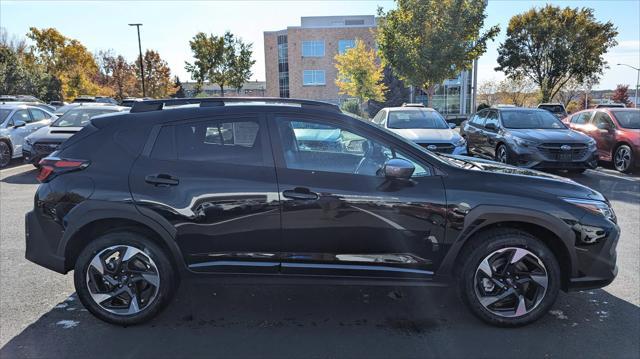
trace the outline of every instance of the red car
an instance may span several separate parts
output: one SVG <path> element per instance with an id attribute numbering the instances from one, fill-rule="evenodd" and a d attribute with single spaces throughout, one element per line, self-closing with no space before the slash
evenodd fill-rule
<path id="1" fill-rule="evenodd" d="M 584 133 L 596 139 L 600 160 L 611 162 L 616 169 L 621 172 L 631 172 L 640 165 L 640 109 L 628 108 L 601 108 L 597 109 L 590 109 L 577 112 L 565 118 L 563 122 L 573 129 Z"/>

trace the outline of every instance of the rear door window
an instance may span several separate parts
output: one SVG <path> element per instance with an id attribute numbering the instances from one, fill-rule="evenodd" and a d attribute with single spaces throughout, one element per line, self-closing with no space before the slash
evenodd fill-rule
<path id="1" fill-rule="evenodd" d="M 590 112 L 583 112 L 585 113 L 581 113 L 574 115 L 571 119 L 571 123 L 576 124 L 586 124 L 588 123 L 592 113 Z"/>
<path id="2" fill-rule="evenodd" d="M 481 111 L 475 115 L 473 119 L 471 121 L 472 124 L 478 127 L 480 127 L 484 126 L 484 124 L 488 111 L 484 110 L 486 111 Z"/>
<path id="3" fill-rule="evenodd" d="M 36 122 L 41 121 L 47 119 L 49 119 L 51 116 L 45 112 L 39 109 L 36 109 L 32 108 L 31 110 L 30 108 L 31 116 L 32 116 L 34 121 Z"/>
<path id="4" fill-rule="evenodd" d="M 485 128 L 489 123 L 494 124 L 496 128 L 499 128 L 499 124 L 498 115 L 497 111 L 495 111 L 491 110 L 493 111 L 488 111 L 488 114 L 485 121 L 484 126 Z"/>

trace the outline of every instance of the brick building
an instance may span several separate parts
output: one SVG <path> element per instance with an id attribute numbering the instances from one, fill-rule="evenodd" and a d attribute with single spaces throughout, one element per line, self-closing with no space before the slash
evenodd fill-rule
<path id="1" fill-rule="evenodd" d="M 283 30 L 264 32 L 266 91 L 267 96 L 313 99 L 339 103 L 348 96 L 338 94 L 338 88 L 335 84 L 337 73 L 334 62 L 334 56 L 353 46 L 356 38 L 364 41 L 368 47 L 375 48 L 376 17 L 372 15 L 359 15 L 357 16 L 341 16 L 301 17 L 301 26 L 290 26 Z M 416 101 L 420 101 L 437 109 L 443 114 L 450 117 L 469 114 L 474 106 L 472 92 L 476 78 L 473 72 L 465 71 L 455 78 L 447 80 L 437 88 L 431 104 L 427 104 L 427 97 L 421 92 L 416 93 Z"/>

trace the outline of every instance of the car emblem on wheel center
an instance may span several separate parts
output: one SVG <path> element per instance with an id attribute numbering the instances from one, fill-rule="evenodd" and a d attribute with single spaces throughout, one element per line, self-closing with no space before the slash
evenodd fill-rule
<path id="1" fill-rule="evenodd" d="M 559 148 L 563 151 L 567 151 L 571 150 L 571 146 L 567 145 L 563 145 Z"/>

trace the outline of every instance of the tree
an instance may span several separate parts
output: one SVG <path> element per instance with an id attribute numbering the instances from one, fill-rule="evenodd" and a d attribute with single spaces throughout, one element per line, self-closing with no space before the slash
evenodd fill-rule
<path id="1" fill-rule="evenodd" d="M 629 107 L 633 104 L 632 103 L 629 98 L 629 92 L 628 94 L 629 85 L 625 85 L 619 84 L 614 91 L 613 96 L 612 94 L 611 100 L 616 103 L 622 103 Z"/>
<path id="2" fill-rule="evenodd" d="M 172 80 L 170 69 L 168 66 L 167 62 L 160 57 L 159 53 L 153 50 L 147 50 L 144 55 L 143 59 L 144 63 L 144 79 L 146 87 L 146 95 L 153 98 L 166 98 L 175 93 L 176 89 Z M 136 63 L 139 69 L 139 59 Z"/>
<path id="3" fill-rule="evenodd" d="M 115 55 L 111 52 L 102 52 L 98 62 L 100 65 L 103 79 L 103 85 L 110 87 L 113 91 L 116 99 L 121 100 L 128 97 L 138 97 L 142 94 L 138 87 L 138 81 L 137 70 L 134 64 L 129 63 L 122 55 Z"/>
<path id="4" fill-rule="evenodd" d="M 222 96 L 224 96 L 224 89 L 226 85 L 239 88 L 249 79 L 252 74 L 250 70 L 255 61 L 251 59 L 252 53 L 252 44 L 248 43 L 244 43 L 241 39 L 237 38 L 231 33 L 227 32 L 222 36 L 216 36 L 212 34 L 208 36 L 204 33 L 200 32 L 190 41 L 190 46 L 195 60 L 193 63 L 185 62 L 185 69 L 191 73 L 191 77 L 196 81 L 196 93 L 200 92 L 203 84 L 207 80 L 220 86 Z"/>
<path id="5" fill-rule="evenodd" d="M 567 107 L 571 101 L 577 100 L 579 96 L 585 89 L 586 85 L 579 82 L 574 78 L 572 78 L 566 83 L 560 91 L 559 90 L 553 100 L 559 102 L 563 104 Z"/>
<path id="6" fill-rule="evenodd" d="M 394 76 L 392 69 L 388 66 L 383 67 L 383 77 L 382 84 L 386 87 L 385 100 L 381 102 L 380 101 L 370 100 L 367 105 L 367 111 L 370 116 L 374 117 L 382 108 L 389 107 L 396 107 L 400 106 L 404 103 L 410 102 L 410 90 L 395 74 Z"/>
<path id="7" fill-rule="evenodd" d="M 499 56 L 497 60 L 499 65 L 496 69 L 502 71 L 509 77 L 528 77 L 540 87 L 541 102 L 549 102 L 572 78 L 581 83 L 590 80 L 595 80 L 602 74 L 607 64 L 603 57 L 610 47 L 617 45 L 615 38 L 618 33 L 612 22 L 602 23 L 596 21 L 592 9 L 585 8 L 579 9 L 563 8 L 547 5 L 539 10 L 535 8 L 511 18 L 507 31 L 506 40 L 498 49 Z"/>
<path id="8" fill-rule="evenodd" d="M 459 72 L 470 68 L 473 61 L 485 52 L 487 42 L 498 34 L 499 28 L 495 25 L 483 33 L 479 32 L 484 25 L 486 2 L 474 0 L 397 0 L 397 8 L 386 13 L 379 9 L 381 20 L 378 27 L 377 40 L 383 64 L 391 66 L 395 74 L 407 83 L 426 90 L 430 100 L 435 86 L 450 78 L 456 77 Z"/>
<path id="9" fill-rule="evenodd" d="M 536 86 L 528 78 L 505 78 L 498 84 L 497 89 L 501 103 L 512 104 L 519 107 L 523 107 L 531 99 L 532 95 L 536 95 Z"/>
<path id="10" fill-rule="evenodd" d="M 498 92 L 498 87 L 499 83 L 495 80 L 486 80 L 479 84 L 478 89 L 477 102 L 482 103 L 480 104 L 485 104 L 489 107 L 495 105 L 499 103 Z"/>
<path id="11" fill-rule="evenodd" d="M 176 88 L 176 92 L 172 95 L 172 97 L 177 98 L 185 98 L 186 96 L 181 82 L 178 76 L 175 76 L 174 83 L 174 87 Z"/>
<path id="12" fill-rule="evenodd" d="M 375 53 L 372 49 L 368 49 L 363 41 L 356 39 L 354 47 L 341 54 L 335 56 L 335 66 L 338 71 L 337 78 L 335 82 L 339 89 L 339 93 L 357 98 L 358 103 L 361 107 L 363 102 L 371 100 L 380 101 L 384 101 L 386 88 L 382 82 L 383 76 L 383 70 L 376 62 L 376 58 Z"/>

